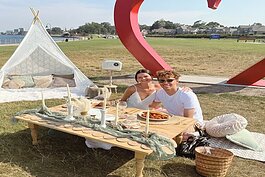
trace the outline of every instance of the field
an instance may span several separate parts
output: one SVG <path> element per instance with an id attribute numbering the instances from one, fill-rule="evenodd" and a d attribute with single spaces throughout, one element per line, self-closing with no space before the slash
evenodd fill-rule
<path id="1" fill-rule="evenodd" d="M 108 151 L 97 149 L 88 149 L 84 143 L 84 139 L 57 132 L 52 132 L 47 129 L 41 129 L 39 135 L 42 144 L 32 147 L 31 142 L 30 132 L 26 124 L 22 122 L 12 123 L 9 119 L 17 112 L 24 109 L 34 108 L 40 104 L 40 100 L 36 102 L 21 102 L 0 104 L 0 176 L 25 177 L 32 176 L 45 177 L 80 177 L 91 176 L 95 177 L 108 176 L 116 176 L 129 177 L 134 175 L 134 168 L 133 153 L 129 151 L 123 150 L 115 147 Z M 153 47 L 165 60 L 165 61 L 182 74 L 190 74 L 231 77 L 264 58 L 265 54 L 265 45 L 241 42 L 234 40 L 183 39 L 147 38 L 148 41 Z M 98 82 L 109 74 L 101 69 L 101 62 L 105 59 L 115 59 L 120 60 L 123 64 L 123 68 L 121 72 L 115 72 L 115 75 L 122 75 L 132 74 L 142 67 L 123 46 L 118 40 L 112 39 L 108 40 L 104 39 L 93 39 L 93 40 L 59 43 L 60 47 L 73 62 L 82 71 L 94 81 Z M 264 96 L 247 96 L 239 94 L 225 93 L 205 93 L 198 94 L 205 119 L 209 119 L 221 114 L 234 112 L 247 118 L 248 122 L 247 130 L 251 131 L 265 133 L 264 120 L 264 114 L 265 100 Z M 144 176 L 162 176 L 171 177 L 178 176 L 189 177 L 200 176 L 195 172 L 194 161 L 186 158 L 177 157 L 167 161 L 157 161 L 145 160 Z M 264 163 L 235 157 L 229 171 L 227 176 L 232 177 L 245 177 L 252 176 L 261 177 L 265 172 Z M 5 63 L 15 50 L 16 46 L 0 46 L 0 67 Z M 57 105 L 64 102 L 61 100 L 48 100 L 46 105 L 50 106 Z M 126 83 L 119 86 L 119 93 L 113 96 L 118 98 L 126 87 Z"/>

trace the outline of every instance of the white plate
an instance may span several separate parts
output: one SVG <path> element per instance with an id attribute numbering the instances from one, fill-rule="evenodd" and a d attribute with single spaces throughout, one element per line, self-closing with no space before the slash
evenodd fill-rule
<path id="1" fill-rule="evenodd" d="M 102 109 L 98 109 L 92 108 L 94 109 L 90 109 L 88 113 L 90 114 L 88 115 L 95 115 L 95 118 L 100 120 L 101 118 L 101 111 L 100 110 Z M 110 114 L 106 114 L 106 121 L 114 121 L 115 119 L 115 115 Z"/>

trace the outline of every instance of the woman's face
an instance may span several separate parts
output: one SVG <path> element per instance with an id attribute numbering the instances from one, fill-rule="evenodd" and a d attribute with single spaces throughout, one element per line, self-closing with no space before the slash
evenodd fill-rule
<path id="1" fill-rule="evenodd" d="M 144 82 L 151 82 L 152 81 L 152 77 L 147 73 L 140 73 L 138 74 L 137 75 L 137 82 L 141 83 Z"/>

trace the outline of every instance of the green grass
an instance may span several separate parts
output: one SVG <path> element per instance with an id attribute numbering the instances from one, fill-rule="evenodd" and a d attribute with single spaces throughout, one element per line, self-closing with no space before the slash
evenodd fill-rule
<path id="1" fill-rule="evenodd" d="M 132 152 L 118 148 L 113 148 L 109 151 L 99 149 L 95 150 L 86 148 L 83 138 L 56 132 L 48 134 L 48 129 L 42 127 L 39 131 L 39 136 L 42 144 L 35 146 L 31 146 L 31 140 L 30 131 L 25 123 L 21 121 L 15 124 L 10 121 L 11 117 L 17 112 L 26 109 L 34 108 L 40 105 L 40 101 L 34 101 L 32 102 L 26 102 L 4 103 L 0 104 L 0 176 L 7 177 L 31 177 L 35 176 L 42 177 L 73 177 L 82 177 L 91 176 L 95 177 L 108 176 L 119 176 L 130 177 L 134 175 L 135 169 Z M 260 60 L 265 56 L 264 45 L 252 44 L 242 42 L 238 43 L 234 40 L 183 39 L 165 39 L 149 38 L 148 41 L 164 59 L 183 74 L 196 74 L 226 76 L 230 76 L 239 72 Z M 59 45 L 68 57 L 88 76 L 95 79 L 108 75 L 108 73 L 102 71 L 100 65 L 102 60 L 109 58 L 113 58 L 122 61 L 124 65 L 122 72 L 116 72 L 115 75 L 132 74 L 141 67 L 139 63 L 126 50 L 118 40 L 95 39 L 84 41 L 59 43 Z M 238 94 L 224 93 L 200 93 L 198 95 L 203 111 L 205 119 L 210 119 L 217 115 L 235 112 L 247 118 L 248 122 L 247 130 L 251 131 L 265 133 L 264 120 L 264 113 L 265 101 L 264 97 L 244 96 Z M 177 157 L 166 161 L 154 161 L 146 160 L 145 163 L 144 175 L 148 177 L 159 176 L 173 177 L 178 176 L 182 177 L 191 176 L 189 177 L 199 176 L 195 171 L 194 161 L 186 158 Z M 232 177 L 237 177 L 262 176 L 265 172 L 264 163 L 235 157 L 229 170 L 227 176 Z M 12 46 L 0 47 L 0 67 L 4 64 L 12 54 L 16 47 Z M 49 107 L 63 103 L 63 100 L 46 100 Z M 118 88 L 119 93 L 113 97 L 119 97 L 127 86 L 123 85 Z"/>
<path id="2" fill-rule="evenodd" d="M 174 68 L 184 74 L 189 74 L 210 75 L 230 77 L 242 71 L 264 58 L 265 54 L 265 44 L 257 44 L 241 42 L 236 42 L 236 40 L 228 39 L 215 40 L 203 39 L 179 39 L 157 38 L 147 38 L 147 40 L 150 44 L 164 60 Z M 97 76 L 99 72 L 106 76 L 106 72 L 101 70 L 101 62 L 105 59 L 116 59 L 122 61 L 124 64 L 122 72 L 116 73 L 121 75 L 134 73 L 141 66 L 125 48 L 118 39 L 112 39 L 108 40 L 104 39 L 95 39 L 91 40 L 68 42 L 62 42 L 58 44 L 68 57 L 88 76 Z M 12 46 L 6 47 L 0 46 L 0 66 L 6 62 L 16 47 Z"/>

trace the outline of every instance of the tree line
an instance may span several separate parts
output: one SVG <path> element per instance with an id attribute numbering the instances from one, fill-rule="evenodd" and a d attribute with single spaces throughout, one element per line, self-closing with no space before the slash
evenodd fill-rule
<path id="1" fill-rule="evenodd" d="M 83 36 L 91 34 L 101 34 L 108 35 L 106 34 L 112 35 L 116 34 L 115 27 L 108 22 L 96 23 L 98 22 L 90 22 L 92 23 L 87 23 L 83 25 L 78 27 L 77 29 L 73 29 L 67 30 L 70 34 L 71 35 L 83 35 Z M 145 25 L 139 25 L 141 30 L 145 29 L 146 30 L 152 30 L 162 28 L 162 27 L 166 29 L 175 29 L 184 24 L 177 23 L 173 23 L 173 22 L 162 19 L 155 21 L 151 26 Z M 199 21 L 195 21 L 191 27 L 202 29 L 206 29 L 218 27 L 224 27 L 224 25 L 222 25 L 217 22 L 205 22 L 201 20 L 197 20 Z M 63 30 L 62 29 L 58 27 L 53 27 L 55 28 L 47 29 L 47 31 L 51 34 L 63 34 Z M 260 24 L 261 26 L 261 23 L 254 23 L 256 24 Z"/>

